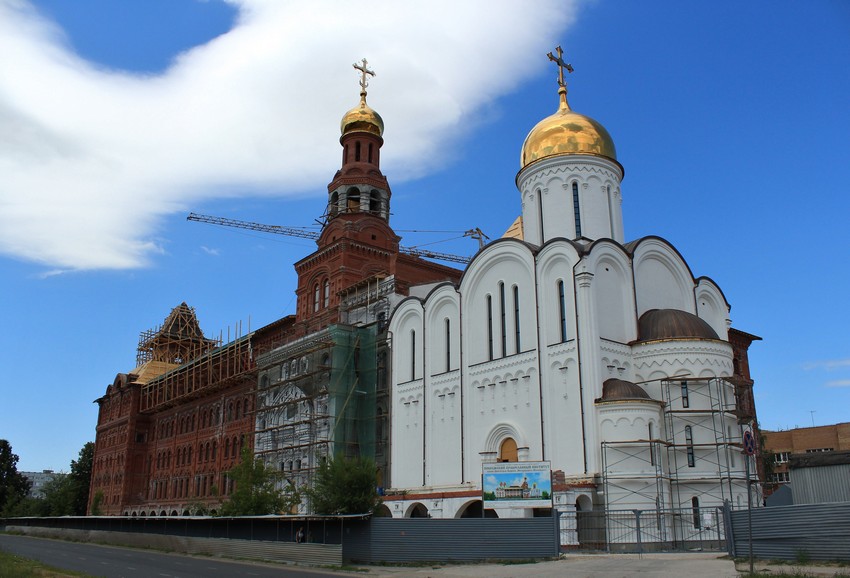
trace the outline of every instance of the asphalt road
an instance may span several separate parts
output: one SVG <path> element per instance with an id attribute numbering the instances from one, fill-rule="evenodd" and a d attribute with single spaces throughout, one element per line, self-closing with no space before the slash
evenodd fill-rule
<path id="1" fill-rule="evenodd" d="M 0 550 L 45 563 L 56 568 L 86 573 L 92 576 L 108 578 L 147 578 L 160 577 L 183 578 L 248 577 L 303 578 L 339 577 L 340 573 L 282 565 L 229 561 L 216 558 L 195 557 L 144 550 L 61 541 L 13 535 L 0 535 Z"/>

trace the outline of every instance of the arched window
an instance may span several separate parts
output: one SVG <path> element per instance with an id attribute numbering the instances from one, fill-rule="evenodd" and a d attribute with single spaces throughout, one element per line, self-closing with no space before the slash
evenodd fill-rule
<path id="1" fill-rule="evenodd" d="M 313 307 L 313 311 L 316 312 L 319 310 L 320 304 L 320 287 L 319 283 L 314 284 Z"/>
<path id="2" fill-rule="evenodd" d="M 217 441 L 214 440 L 212 446 L 212 459 L 214 460 L 216 459 L 217 451 Z"/>
<path id="3" fill-rule="evenodd" d="M 695 459 L 693 443 L 692 430 L 691 426 L 687 425 L 689 426 L 685 426 L 685 432 L 686 446 L 688 467 L 695 467 Z"/>
<path id="4" fill-rule="evenodd" d="M 373 144 L 369 142 L 368 147 L 368 162 L 371 163 L 373 162 Z"/>
<path id="5" fill-rule="evenodd" d="M 338 192 L 335 191 L 331 194 L 329 206 L 329 215 L 332 217 L 337 215 L 338 211 L 338 207 L 339 197 Z"/>
<path id="6" fill-rule="evenodd" d="M 191 445 L 188 449 L 188 464 L 191 464 L 192 462 L 192 449 Z"/>
<path id="7" fill-rule="evenodd" d="M 488 360 L 493 360 L 494 356 L 493 329 L 492 297 L 493 296 L 487 294 L 486 303 L 488 346 Z"/>
<path id="8" fill-rule="evenodd" d="M 575 224 L 576 238 L 580 237 L 582 236 L 581 225 L 580 207 L 579 196 L 579 191 L 577 182 L 573 182 L 572 187 L 573 198 L 574 212 Z"/>
<path id="9" fill-rule="evenodd" d="M 370 213 L 375 214 L 380 214 L 380 204 L 381 204 L 379 191 L 373 189 L 370 194 L 370 204 L 369 209 Z M 372 146 L 370 143 L 370 152 Z"/>
<path id="10" fill-rule="evenodd" d="M 228 437 L 225 441 L 224 452 L 224 457 L 226 460 L 229 456 L 230 452 L 230 440 Z"/>
<path id="11" fill-rule="evenodd" d="M 656 466 L 655 447 L 653 443 L 654 437 L 654 426 L 652 422 L 649 422 L 648 427 L 649 450 L 650 452 L 650 463 L 652 466 Z"/>
<path id="12" fill-rule="evenodd" d="M 514 353 L 518 354 L 521 350 L 521 333 L 520 314 L 519 293 L 518 286 L 514 285 L 513 288 L 514 321 L 515 336 Z"/>
<path id="13" fill-rule="evenodd" d="M 242 405 L 241 400 L 240 400 L 236 402 L 235 411 L 235 418 L 236 420 L 240 419 L 242 412 Z"/>
<path id="14" fill-rule="evenodd" d="M 358 212 L 360 208 L 360 191 L 356 188 L 350 188 L 347 193 L 347 212 Z"/>
<path id="15" fill-rule="evenodd" d="M 565 289 L 564 280 L 558 280 L 558 291 L 560 322 L 560 341 L 564 343 L 567 339 L 567 321 L 566 312 Z"/>
<path id="16" fill-rule="evenodd" d="M 204 462 L 209 461 L 211 452 L 211 446 L 209 442 L 207 442 L 205 446 L 204 455 Z"/>
<path id="17" fill-rule="evenodd" d="M 516 441 L 512 438 L 507 438 L 500 443 L 499 454 L 499 462 L 518 462 L 518 457 L 517 446 Z"/>
<path id="18" fill-rule="evenodd" d="M 445 317 L 445 360 L 446 362 L 445 369 L 447 372 L 451 370 L 451 334 L 450 319 Z"/>
<path id="19" fill-rule="evenodd" d="M 329 301 L 330 287 L 329 279 L 325 279 L 323 286 L 323 305 L 326 309 L 329 305 Z"/>
<path id="20" fill-rule="evenodd" d="M 681 390 L 682 408 L 689 408 L 689 398 L 688 381 L 681 381 Z"/>
<path id="21" fill-rule="evenodd" d="M 410 367 L 411 371 L 411 381 L 416 379 L 416 334 L 415 330 L 411 330 L 410 334 L 411 338 L 411 351 L 410 349 L 411 357 L 411 363 Z"/>
<path id="22" fill-rule="evenodd" d="M 359 162 L 361 158 L 361 144 L 358 140 L 355 144 L 355 162 Z"/>
<path id="23" fill-rule="evenodd" d="M 501 348 L 501 356 L 503 357 L 507 355 L 507 343 L 506 320 L 506 300 L 504 283 L 500 282 L 498 286 L 499 287 L 500 309 L 500 326 Z"/>

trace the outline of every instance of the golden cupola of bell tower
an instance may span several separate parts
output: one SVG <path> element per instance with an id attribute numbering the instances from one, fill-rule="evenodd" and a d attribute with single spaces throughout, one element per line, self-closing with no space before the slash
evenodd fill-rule
<path id="1" fill-rule="evenodd" d="M 379 217 L 385 221 L 389 220 L 389 203 L 391 194 L 387 179 L 380 171 L 380 150 L 383 144 L 384 123 L 380 115 L 366 103 L 368 78 L 375 75 L 365 58 L 353 65 L 360 75 L 360 102 L 343 115 L 340 126 L 341 133 L 340 142 L 343 148 L 342 165 L 328 186 L 328 195 L 327 218 L 332 219 L 343 214 L 364 213 Z"/>

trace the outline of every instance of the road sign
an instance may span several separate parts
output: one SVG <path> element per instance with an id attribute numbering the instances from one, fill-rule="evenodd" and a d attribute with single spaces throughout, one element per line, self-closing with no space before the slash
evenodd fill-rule
<path id="1" fill-rule="evenodd" d="M 753 456 L 755 454 L 756 446 L 755 439 L 751 431 L 748 430 L 744 432 L 743 437 L 744 453 L 749 456 Z"/>

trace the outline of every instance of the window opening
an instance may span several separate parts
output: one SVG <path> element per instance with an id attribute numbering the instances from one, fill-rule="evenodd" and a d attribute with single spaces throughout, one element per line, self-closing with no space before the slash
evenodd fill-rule
<path id="1" fill-rule="evenodd" d="M 650 457 L 650 462 L 652 466 L 656 465 L 655 449 L 653 443 L 654 436 L 654 432 L 653 423 L 650 422 L 648 425 L 648 430 Z"/>
<path id="2" fill-rule="evenodd" d="M 501 356 L 503 357 L 507 355 L 507 345 L 506 322 L 506 303 L 504 283 L 500 282 L 499 284 L 500 302 L 500 325 L 501 347 Z"/>
<path id="3" fill-rule="evenodd" d="M 488 344 L 488 359 L 491 360 L 493 359 L 493 351 L 494 347 L 493 343 L 492 308 L 492 296 L 487 295 L 486 299 L 487 315 L 487 322 Z"/>
<path id="4" fill-rule="evenodd" d="M 692 497 L 692 505 L 693 525 L 695 529 L 701 529 L 700 510 L 698 497 Z"/>
<path id="5" fill-rule="evenodd" d="M 577 238 L 582 236 L 581 227 L 580 206 L 579 201 L 579 194 L 578 185 L 575 181 L 572 186 L 573 198 L 574 211 L 575 225 L 576 236 Z"/>
<path id="6" fill-rule="evenodd" d="M 566 310 L 565 293 L 564 280 L 559 280 L 558 283 L 559 303 L 560 323 L 560 341 L 564 343 L 567 339 Z"/>
<path id="7" fill-rule="evenodd" d="M 325 279 L 324 283 L 324 287 L 323 292 L 324 290 L 323 299 L 323 304 L 326 309 L 329 305 L 329 280 Z"/>
<path id="8" fill-rule="evenodd" d="M 685 426 L 685 434 L 687 450 L 687 457 L 688 467 L 695 467 L 695 458 L 693 445 L 692 430 L 691 426 Z"/>
<path id="9" fill-rule="evenodd" d="M 515 345 L 514 352 L 518 354 L 521 350 L 521 337 L 520 333 L 521 329 L 520 318 L 520 308 L 519 301 L 518 286 L 514 285 L 513 288 L 514 320 L 515 328 Z"/>
<path id="10" fill-rule="evenodd" d="M 416 380 L 416 334 L 415 330 L 411 330 L 411 367 L 410 365 L 411 373 L 411 380 Z"/>
<path id="11" fill-rule="evenodd" d="M 451 340 L 450 319 L 446 317 L 445 322 L 445 352 L 446 370 L 447 372 L 451 370 Z"/>
<path id="12" fill-rule="evenodd" d="M 689 408 L 689 400 L 688 381 L 681 381 L 681 388 L 682 408 Z"/>
<path id="13" fill-rule="evenodd" d="M 355 162 L 359 162 L 360 161 L 361 153 L 361 144 L 359 141 L 355 143 Z"/>

